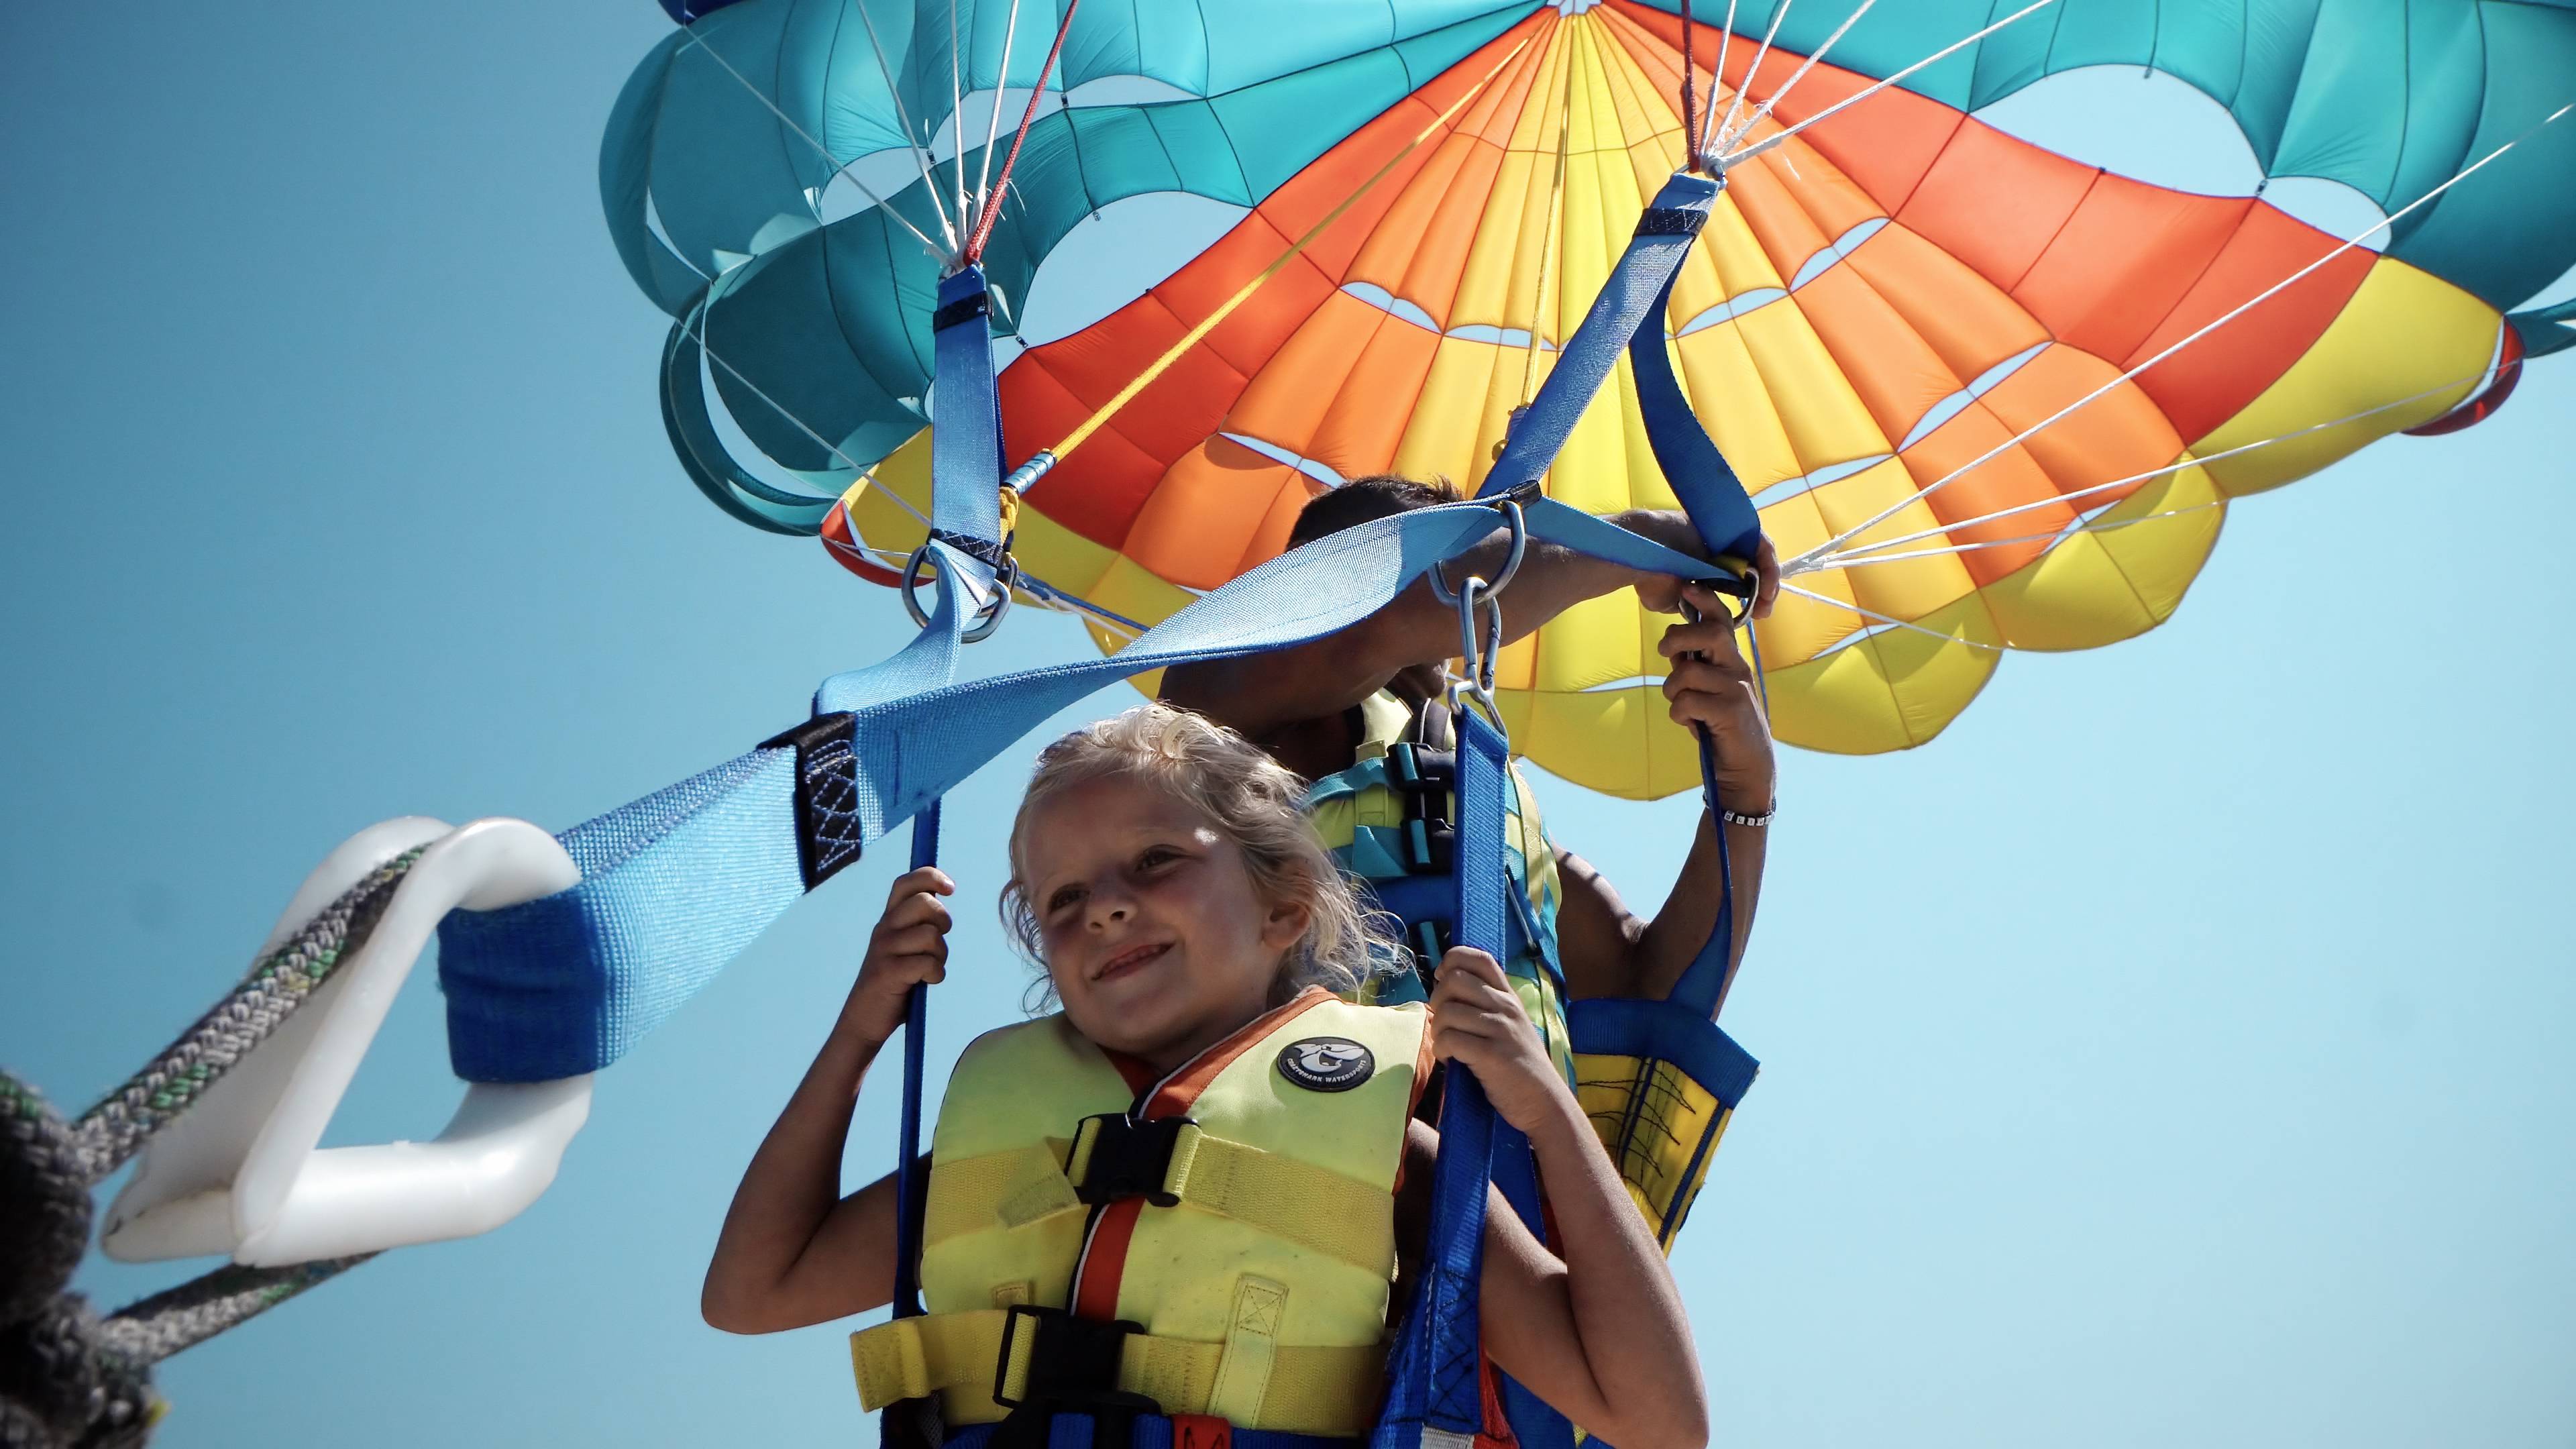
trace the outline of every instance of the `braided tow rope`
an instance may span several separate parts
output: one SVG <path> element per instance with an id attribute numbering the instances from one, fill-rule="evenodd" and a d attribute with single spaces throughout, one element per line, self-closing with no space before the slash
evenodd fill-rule
<path id="1" fill-rule="evenodd" d="M 415 848 L 371 871 L 254 964 L 242 982 L 148 1065 L 70 1125 L 30 1085 L 0 1071 L 0 1449 L 140 1449 L 165 1406 L 151 1388 L 151 1365 L 337 1275 L 372 1254 L 272 1268 L 227 1266 L 101 1317 L 67 1285 L 88 1250 L 93 1189 L 278 1028 L 365 941 L 421 850 Z"/>

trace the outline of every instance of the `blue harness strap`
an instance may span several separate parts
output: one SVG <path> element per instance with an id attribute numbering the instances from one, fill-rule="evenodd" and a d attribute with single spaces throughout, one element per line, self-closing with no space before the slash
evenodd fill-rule
<path id="1" fill-rule="evenodd" d="M 727 763 L 560 835 L 584 877 L 572 890 L 495 912 L 454 911 L 440 927 L 440 979 L 446 995 L 452 1064 L 469 1081 L 539 1081 L 596 1071 L 610 1064 L 706 983 L 795 899 L 1057 711 L 1124 677 L 1180 663 L 1257 653 L 1324 637 L 1375 613 L 1432 565 L 1467 551 L 1492 532 L 1491 508 L 1459 503 L 1373 521 L 1286 553 L 1203 596 L 1112 656 L 947 684 L 966 613 L 955 587 L 960 553 L 934 541 L 939 560 L 930 626 L 887 662 L 825 680 L 808 723 Z M 1556 506 L 1526 510 L 1531 536 L 1635 567 L 1689 578 L 1706 565 L 1574 510 Z"/>
<path id="2" fill-rule="evenodd" d="M 921 1316 L 924 1312 L 918 1281 L 924 1231 L 927 1179 L 919 1158 L 926 1049 L 926 988 L 916 985 L 907 992 L 902 1090 L 896 1175 L 898 1204 L 893 1315 L 899 1317 Z M 910 868 L 916 870 L 937 864 L 941 803 L 935 800 L 913 817 Z"/>
<path id="3" fill-rule="evenodd" d="M 1706 221 L 1722 183 L 1704 176 L 1677 175 L 1642 216 L 1634 238 L 1531 405 L 1517 420 L 1479 496 L 1516 495 L 1535 533 L 1542 518 L 1561 536 L 1616 527 L 1583 514 L 1581 524 L 1550 515 L 1563 506 L 1532 495 L 1623 350 L 1631 356 L 1649 443 L 1711 553 L 1749 560 L 1760 545 L 1759 517 L 1725 459 L 1691 413 L 1671 364 L 1662 322 L 1679 267 Z M 1387 1410 L 1373 1438 L 1374 1449 L 1405 1449 L 1483 1432 L 1477 1289 L 1487 1181 L 1493 1181 L 1534 1230 L 1541 1222 L 1535 1173 L 1525 1138 L 1494 1119 L 1489 1103 L 1467 1072 L 1450 1072 L 1426 1261 L 1411 1314 L 1395 1345 Z M 1731 875 L 1725 875 L 1717 928 L 1670 1001 L 1602 1003 L 1620 1010 L 1586 1012 L 1575 1002 L 1577 1052 L 1633 1047 L 1636 1056 L 1675 1063 L 1732 1107 L 1750 1080 L 1752 1062 L 1710 1019 L 1729 964 L 1733 932 Z M 1504 948 L 1502 807 L 1509 749 L 1500 731 L 1471 709 L 1460 714 L 1456 838 L 1457 940 L 1499 953 Z M 1519 1385 L 1504 1379 L 1503 1398 L 1511 1434 L 1529 1449 L 1569 1449 L 1572 1425 Z M 1713 757 L 1705 734 L 1700 741 L 1704 783 L 1715 802 Z M 1709 566 L 1698 563 L 1685 577 L 1705 578 Z"/>
<path id="4" fill-rule="evenodd" d="M 1668 483 L 1712 556 L 1749 561 L 1760 546 L 1760 518 L 1731 466 L 1692 412 L 1674 369 L 1662 323 L 1681 264 L 1706 222 L 1723 182 L 1687 172 L 1670 178 L 1640 219 L 1636 235 L 1529 409 L 1515 424 L 1508 445 L 1479 491 L 1482 497 L 1534 484 L 1545 472 L 1623 350 L 1630 359 L 1644 430 Z M 1714 1012 L 1730 973 L 1735 916 L 1724 828 L 1713 824 L 1720 855 L 1722 887 L 1718 922 L 1670 999 L 1708 1015 Z M 1711 742 L 1703 730 L 1698 741 L 1704 791 L 1710 810 L 1720 810 Z"/>
<path id="5" fill-rule="evenodd" d="M 1386 1406 L 1371 1439 L 1373 1449 L 1407 1449 L 1485 1433 L 1479 1308 L 1486 1202 L 1500 1141 L 1521 1135 L 1498 1119 L 1473 1074 L 1454 1062 L 1446 1070 L 1430 1223 L 1411 1306 L 1395 1340 L 1389 1366 Z M 1502 792 L 1507 788 L 1507 748 L 1498 730 L 1471 709 L 1458 715 L 1455 901 L 1456 944 L 1501 956 L 1505 948 L 1506 908 L 1503 896 Z"/>

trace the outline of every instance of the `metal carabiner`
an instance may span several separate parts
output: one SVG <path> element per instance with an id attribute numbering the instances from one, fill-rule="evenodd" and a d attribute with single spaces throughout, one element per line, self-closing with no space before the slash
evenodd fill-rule
<path id="1" fill-rule="evenodd" d="M 1507 497 L 1496 500 L 1494 505 L 1504 516 L 1510 531 L 1507 559 L 1497 578 L 1488 586 L 1480 578 L 1474 581 L 1491 596 L 1498 596 L 1510 584 L 1523 560 L 1528 542 L 1526 522 L 1518 500 Z M 1433 593 L 1442 603 L 1454 605 L 1459 602 L 1459 594 L 1448 586 L 1442 572 L 1443 564 L 1434 564 L 1427 573 Z"/>
<path id="2" fill-rule="evenodd" d="M 1491 590 L 1480 576 L 1469 575 L 1454 596 L 1459 611 L 1461 651 L 1465 674 L 1449 681 L 1449 704 L 1454 711 L 1466 699 L 1478 704 L 1497 730 L 1507 732 L 1493 694 L 1498 657 L 1502 644 L 1502 613 L 1497 590 Z M 1477 638 L 1479 621 L 1483 626 L 1484 639 Z"/>
<path id="3" fill-rule="evenodd" d="M 963 643 L 980 642 L 993 634 L 1010 608 L 1019 571 L 1015 558 L 1006 554 L 1004 566 L 996 571 L 996 599 L 979 610 L 981 618 L 958 636 Z M 931 542 L 927 540 L 907 558 L 899 589 L 906 608 L 917 627 L 928 627 L 932 615 L 921 606 L 916 594 L 924 565 L 930 554 Z"/>

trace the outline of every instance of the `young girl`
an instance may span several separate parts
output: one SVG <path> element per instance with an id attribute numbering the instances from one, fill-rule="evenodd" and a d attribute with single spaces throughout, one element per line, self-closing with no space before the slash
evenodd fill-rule
<path id="1" fill-rule="evenodd" d="M 1012 831 L 1004 919 L 1044 971 L 1060 1013 L 985 1034 L 960 1057 L 933 1135 L 920 1280 L 929 1314 L 861 1332 L 853 1342 L 866 1407 L 936 1394 L 949 1441 L 980 1441 L 1008 1415 L 1016 1442 L 1043 1443 L 1050 1412 L 1167 1415 L 1202 1439 L 1216 1426 L 1347 1439 L 1367 1435 L 1377 1408 L 1392 1296 L 1421 1250 L 1438 1134 L 1411 1113 L 1431 1060 L 1462 1064 L 1534 1147 L 1564 1258 L 1537 1243 L 1496 1194 L 1487 1212 L 1480 1329 L 1492 1361 L 1601 1440 L 1631 1449 L 1698 1449 L 1706 1440 L 1706 1401 L 1678 1291 L 1641 1218 L 1496 962 L 1472 949 L 1449 952 L 1426 1010 L 1340 1001 L 1389 955 L 1299 809 L 1302 782 L 1238 736 L 1187 713 L 1149 704 L 1064 738 L 1044 751 Z M 842 1198 L 837 1171 L 859 1081 L 902 1019 L 908 988 L 945 979 L 948 876 L 928 868 L 900 878 L 833 1032 L 748 1168 L 726 1219 L 703 1289 L 706 1321 L 733 1332 L 780 1331 L 862 1312 L 892 1300 L 897 1202 L 891 1176 Z"/>

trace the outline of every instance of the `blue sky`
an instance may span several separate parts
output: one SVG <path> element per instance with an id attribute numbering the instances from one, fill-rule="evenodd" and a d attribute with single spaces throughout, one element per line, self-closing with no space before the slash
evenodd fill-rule
<path id="1" fill-rule="evenodd" d="M 2448 440 L 2400 440 L 2233 512 L 2216 556 L 2172 625 L 2114 650 L 2009 659 L 1981 701 L 1933 747 L 1883 759 L 1790 755 L 1757 944 L 1727 1023 L 1767 1063 L 1677 1256 L 1727 1443 L 2564 1445 L 2576 1427 L 2576 1131 L 2562 1083 L 2576 1040 L 2576 934 L 2562 905 L 2575 791 L 2563 761 L 2576 366 L 2555 359 L 2494 420 Z M 652 393 L 664 318 L 632 290 L 599 223 L 592 165 L 609 100 L 664 23 L 646 0 L 497 8 L 32 6 L 0 56 L 0 238 L 21 269 L 0 333 L 0 410 L 16 482 L 0 549 L 10 689 L 0 879 L 16 943 L 0 1010 L 0 1058 L 77 1110 L 227 989 L 299 879 L 342 836 L 385 816 L 515 814 L 559 829 L 720 759 L 798 719 L 816 678 L 884 653 L 906 628 L 888 596 L 708 508 L 669 460 Z M 731 1185 L 844 991 L 899 845 L 794 910 L 710 991 L 609 1075 L 555 1190 L 499 1233 L 393 1255 L 165 1368 L 165 1445 L 721 1443 L 861 1435 L 839 1328 L 735 1340 L 697 1322 L 694 1289 Z M 934 1061 L 1016 1012 L 1024 975 L 989 920 L 1001 831 L 1033 739 L 952 797 L 949 858 L 966 887 L 957 980 L 935 1002 Z M 431 1135 L 457 1097 L 426 968 L 377 1043 L 330 1140 Z M 1645 903 L 1667 889 L 1693 806 L 1612 802 L 1561 785 L 1547 793 L 1553 828 Z M 1067 621 L 1026 614 L 975 653 L 977 668 L 1016 668 L 1088 648 Z M 853 1176 L 890 1162 L 891 1094 L 872 1083 L 853 1137 Z M 183 1271 L 97 1264 L 85 1286 L 119 1302 Z"/>

